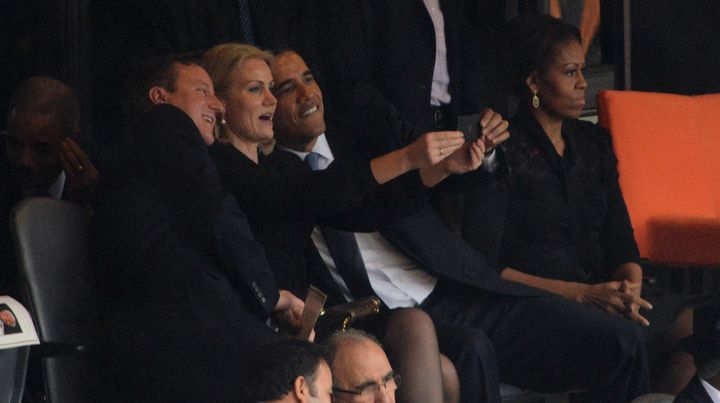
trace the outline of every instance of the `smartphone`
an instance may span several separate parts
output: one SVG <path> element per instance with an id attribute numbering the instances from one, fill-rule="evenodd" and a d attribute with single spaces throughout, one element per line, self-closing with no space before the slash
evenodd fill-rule
<path id="1" fill-rule="evenodd" d="M 480 114 L 470 114 L 468 115 L 464 115 L 458 116 L 457 121 L 457 129 L 463 133 L 466 142 L 472 142 L 478 139 L 481 131 L 479 122 L 480 118 Z"/>

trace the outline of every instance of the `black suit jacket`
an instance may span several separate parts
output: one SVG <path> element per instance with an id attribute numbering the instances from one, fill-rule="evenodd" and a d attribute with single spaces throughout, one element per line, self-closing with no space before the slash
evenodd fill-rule
<path id="1" fill-rule="evenodd" d="M 244 391 L 237 379 L 243 375 L 247 354 L 273 334 L 264 322 L 278 300 L 278 289 L 262 248 L 252 237 L 247 221 L 233 198 L 223 190 L 205 145 L 194 123 L 184 112 L 170 105 L 161 105 L 154 108 L 141 118 L 126 149 L 121 172 L 108 172 L 97 205 L 94 226 L 95 263 L 105 294 L 104 316 L 106 321 L 107 365 L 112 369 L 124 401 L 198 401 L 209 398 L 214 401 L 241 401 Z"/>
<path id="2" fill-rule="evenodd" d="M 339 122 L 346 121 L 359 132 L 364 150 L 373 156 L 399 148 L 409 143 L 430 128 L 430 99 L 435 57 L 435 37 L 433 24 L 424 3 L 418 0 L 354 0 L 326 2 L 328 34 L 324 36 L 326 53 L 323 54 L 325 77 L 329 90 L 326 96 L 330 116 Z M 488 92 L 486 82 L 489 74 L 488 45 L 480 42 L 467 19 L 464 2 L 460 0 L 440 0 L 444 17 L 448 70 L 450 78 L 451 108 L 454 114 L 478 113 L 487 102 Z"/>
<path id="3" fill-rule="evenodd" d="M 363 197 L 374 192 L 377 186 L 370 172 L 368 164 L 357 166 L 353 165 L 335 164 L 329 169 L 321 172 L 310 172 L 300 159 L 293 155 L 288 159 L 276 156 L 267 159 L 261 156 L 257 165 L 229 144 L 216 144 L 211 147 L 211 155 L 217 167 L 223 186 L 236 197 L 242 209 L 247 213 L 253 233 L 265 249 L 280 286 L 300 296 L 305 295 L 308 285 L 306 264 L 317 260 L 306 261 L 305 256 L 309 253 L 308 248 L 314 249 L 310 236 L 313 227 L 317 222 L 331 220 L 348 210 L 359 206 Z M 347 219 L 346 225 L 354 225 Z M 358 221 L 357 226 L 365 225 Z"/>
<path id="4" fill-rule="evenodd" d="M 252 237 L 245 217 L 232 196 L 224 192 L 207 149 L 194 123 L 184 112 L 170 105 L 161 105 L 154 108 L 140 119 L 127 146 L 121 172 L 108 173 L 110 177 L 101 194 L 101 207 L 97 212 L 100 219 L 125 221 L 122 226 L 100 228 L 100 233 L 121 244 L 123 252 L 138 261 L 157 259 L 155 251 L 165 249 L 169 245 L 182 245 L 212 259 L 218 269 L 248 301 L 248 307 L 264 320 L 278 300 L 278 291 L 261 247 Z M 119 245 L 111 242 L 99 246 L 117 250 Z"/>
<path id="5" fill-rule="evenodd" d="M 676 397 L 673 403 L 713 403 L 713 401 L 708 394 L 704 387 L 703 387 L 697 374 L 696 374 L 687 386 Z"/>

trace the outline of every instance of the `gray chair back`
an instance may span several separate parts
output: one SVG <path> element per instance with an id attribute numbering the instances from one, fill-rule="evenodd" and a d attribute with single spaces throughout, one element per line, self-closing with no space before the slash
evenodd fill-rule
<path id="1" fill-rule="evenodd" d="M 20 403 L 22 398 L 27 370 L 29 352 L 30 346 L 18 347 L 0 350 L 0 380 L 0 403 Z"/>
<path id="2" fill-rule="evenodd" d="M 99 327 L 96 286 L 89 262 L 88 241 L 90 214 L 86 209 L 68 202 L 46 198 L 30 198 L 22 201 L 14 208 L 11 218 L 11 229 L 27 303 L 33 317 L 41 343 L 40 347 L 47 399 L 51 403 L 72 403 L 94 402 L 101 384 L 93 356 L 89 353 L 96 344 Z"/>

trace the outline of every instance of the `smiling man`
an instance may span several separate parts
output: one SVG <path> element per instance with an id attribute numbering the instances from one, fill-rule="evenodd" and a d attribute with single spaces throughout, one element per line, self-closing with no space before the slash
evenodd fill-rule
<path id="1" fill-rule="evenodd" d="M 276 110 L 274 120 L 276 141 L 292 149 L 310 151 L 320 135 L 326 131 L 324 112 L 323 96 L 310 69 L 306 66 L 304 61 L 296 52 L 284 52 L 278 55 L 273 65 L 273 71 L 274 77 L 280 77 L 282 81 L 276 80 L 275 94 L 279 104 Z M 285 96 L 292 92 L 297 94 L 292 97 Z M 297 85 L 298 81 L 305 85 Z"/>
<path id="2" fill-rule="evenodd" d="M 278 289 L 262 248 L 253 238 L 245 216 L 231 196 L 224 192 L 207 149 L 214 140 L 212 127 L 224 108 L 215 95 L 209 76 L 191 57 L 167 56 L 150 60 L 139 69 L 133 81 L 133 128 L 120 157 L 120 162 L 101 190 L 95 218 L 95 263 L 105 289 L 105 313 L 107 345 L 106 363 L 112 370 L 121 401 L 245 401 L 247 391 L 242 382 L 249 354 L 276 334 L 266 323 L 271 315 L 277 323 L 291 328 L 299 326 L 304 303 L 288 292 Z M 127 328 L 119 323 L 140 323 L 128 338 Z"/>

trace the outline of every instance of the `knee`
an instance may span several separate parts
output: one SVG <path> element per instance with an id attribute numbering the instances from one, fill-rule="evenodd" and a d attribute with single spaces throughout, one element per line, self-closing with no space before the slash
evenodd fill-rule
<path id="1" fill-rule="evenodd" d="M 435 338 L 435 328 L 432 320 L 428 314 L 417 308 L 403 308 L 393 310 L 388 317 L 387 326 L 387 333 L 396 333 L 401 335 L 422 333 L 420 334 L 430 334 Z"/>
<path id="2" fill-rule="evenodd" d="M 446 356 L 440 354 L 440 359 L 442 375 L 443 397 L 443 403 L 456 403 L 459 401 L 460 393 L 460 383 L 458 374 L 454 365 Z"/>
<path id="3" fill-rule="evenodd" d="M 421 310 L 416 308 L 403 308 L 394 310 L 389 315 L 386 326 L 385 335 L 385 343 L 392 346 L 413 345 L 419 343 L 428 346 L 433 345 L 437 346 L 437 337 L 434 324 L 432 320 L 428 314 Z"/>

